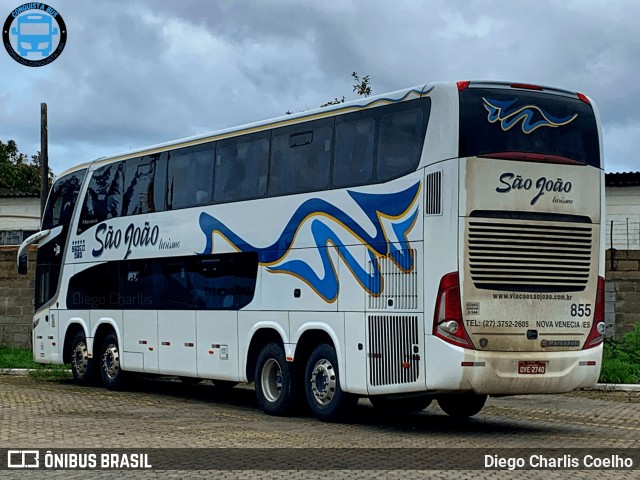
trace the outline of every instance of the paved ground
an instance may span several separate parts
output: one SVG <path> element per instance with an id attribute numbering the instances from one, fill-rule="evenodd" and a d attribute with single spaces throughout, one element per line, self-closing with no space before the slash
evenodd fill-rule
<path id="1" fill-rule="evenodd" d="M 364 399 L 346 424 L 324 424 L 305 416 L 287 418 L 269 417 L 258 411 L 253 390 L 245 385 L 231 390 L 219 390 L 209 384 L 186 386 L 177 381 L 142 380 L 127 392 L 110 392 L 101 388 L 79 387 L 68 381 L 35 380 L 28 377 L 0 376 L 0 448 L 110 448 L 281 448 L 331 448 L 336 450 L 313 450 L 321 455 L 338 454 L 348 448 L 445 448 L 468 449 L 455 455 L 472 455 L 480 448 L 500 449 L 525 448 L 528 453 L 541 448 L 565 448 L 614 449 L 637 448 L 640 444 L 640 392 L 581 392 L 569 395 L 529 396 L 489 399 L 484 410 L 473 419 L 461 421 L 449 419 L 434 403 L 421 413 L 398 418 L 384 418 Z M 113 478 L 140 476 L 144 478 L 198 478 L 202 477 L 231 478 L 483 478 L 563 478 L 640 478 L 640 471 L 526 471 L 504 472 L 492 470 L 420 472 L 412 471 L 239 471 L 212 472 L 192 471 L 149 471 L 145 472 L 85 471 L 30 472 L 30 478 L 84 478 L 88 477 Z M 0 471 L 0 476 L 15 477 L 16 471 Z"/>

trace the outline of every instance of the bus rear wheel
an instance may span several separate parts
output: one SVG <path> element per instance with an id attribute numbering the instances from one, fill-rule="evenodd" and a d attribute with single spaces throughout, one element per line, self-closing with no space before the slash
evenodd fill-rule
<path id="1" fill-rule="evenodd" d="M 450 416 L 456 418 L 467 418 L 475 415 L 481 411 L 485 404 L 487 396 L 468 393 L 459 394 L 443 395 L 437 398 L 437 401 L 441 409 Z"/>
<path id="2" fill-rule="evenodd" d="M 282 416 L 292 413 L 298 400 L 292 363 L 286 361 L 284 349 L 277 343 L 270 343 L 263 347 L 258 357 L 255 372 L 255 387 L 257 403 L 265 414 Z"/>
<path id="3" fill-rule="evenodd" d="M 308 360 L 305 372 L 304 382 L 306 398 L 311 413 L 318 419 L 322 421 L 334 421 L 343 417 L 357 402 L 357 397 L 342 391 L 340 384 L 337 356 L 334 348 L 326 344 L 320 344 L 313 352 Z"/>
<path id="4" fill-rule="evenodd" d="M 105 387 L 110 390 L 119 390 L 123 388 L 125 383 L 126 374 L 121 368 L 121 359 L 117 337 L 115 333 L 111 332 L 105 337 L 103 344 L 100 357 L 100 369 L 102 381 Z"/>
<path id="5" fill-rule="evenodd" d="M 88 385 L 92 383 L 95 371 L 94 366 L 93 359 L 89 357 L 89 354 L 85 335 L 82 331 L 78 331 L 75 335 L 72 341 L 71 352 L 71 368 L 74 380 L 78 385 Z"/>

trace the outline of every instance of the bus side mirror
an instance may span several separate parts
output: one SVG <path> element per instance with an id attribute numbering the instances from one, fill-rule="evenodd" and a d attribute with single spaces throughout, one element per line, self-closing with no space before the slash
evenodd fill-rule
<path id="1" fill-rule="evenodd" d="M 12 29 L 12 34 L 14 35 L 18 35 L 17 29 L 18 28 L 14 27 Z"/>
<path id="2" fill-rule="evenodd" d="M 57 35 L 58 33 L 58 28 L 53 28 L 52 35 Z"/>
<path id="3" fill-rule="evenodd" d="M 18 274 L 23 275 L 27 274 L 28 268 L 28 257 L 27 259 L 29 245 L 37 242 L 48 235 L 52 230 L 47 229 L 42 231 L 41 231 L 34 234 L 25 239 L 20 246 L 17 253 L 17 270 Z M 59 234 L 62 230 L 62 226 L 59 226 L 57 232 L 54 236 Z"/>
<path id="4" fill-rule="evenodd" d="M 28 258 L 26 253 L 18 257 L 17 272 L 20 275 L 26 275 L 28 272 Z"/>

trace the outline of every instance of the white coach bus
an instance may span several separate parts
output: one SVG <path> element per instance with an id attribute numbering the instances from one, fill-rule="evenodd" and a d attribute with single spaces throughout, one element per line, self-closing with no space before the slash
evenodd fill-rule
<path id="1" fill-rule="evenodd" d="M 52 186 L 41 230 L 21 246 L 37 242 L 35 312 L 33 323 L 33 358 L 40 363 L 71 363 L 75 381 L 85 385 L 99 378 L 108 389 L 119 389 L 133 372 L 178 376 L 189 382 L 208 378 L 220 386 L 254 381 L 258 404 L 265 413 L 283 415 L 305 404 L 321 420 L 336 420 L 359 397 L 369 397 L 376 408 L 404 410 L 422 409 L 434 398 L 449 416 L 471 416 L 481 411 L 487 396 L 563 392 L 594 385 L 599 375 L 603 336 L 603 169 L 599 114 L 593 102 L 583 94 L 526 84 L 462 82 L 431 84 L 98 159 L 65 172 Z"/>

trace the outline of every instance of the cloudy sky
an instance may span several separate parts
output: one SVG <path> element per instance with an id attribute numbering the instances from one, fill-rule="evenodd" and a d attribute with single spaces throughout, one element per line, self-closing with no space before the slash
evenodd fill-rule
<path id="1" fill-rule="evenodd" d="M 0 46 L 0 141 L 15 140 L 22 152 L 32 155 L 39 149 L 40 102 L 48 103 L 50 164 L 56 174 L 75 164 L 138 147 L 158 143 L 316 107 L 335 97 L 353 99 L 351 71 L 370 76 L 375 95 L 436 80 L 510 80 L 542 84 L 586 93 L 596 101 L 602 114 L 606 171 L 640 171 L 636 154 L 640 149 L 640 3 L 636 0 L 466 0 L 384 1 L 326 0 L 315 2 L 299 0 L 126 0 L 49 0 L 64 18 L 68 31 L 67 44 L 60 58 L 45 67 L 31 68 L 19 65 Z M 0 0 L 0 21 L 4 19 L 26 0 Z"/>

